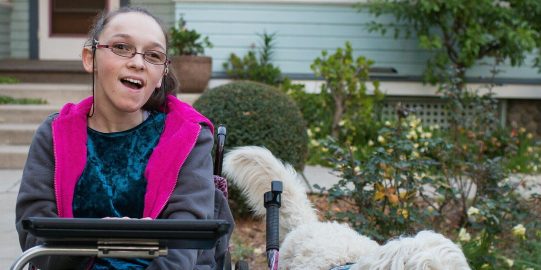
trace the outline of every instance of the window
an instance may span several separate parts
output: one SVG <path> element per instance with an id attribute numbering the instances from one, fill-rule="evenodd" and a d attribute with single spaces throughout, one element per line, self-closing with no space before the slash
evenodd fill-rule
<path id="1" fill-rule="evenodd" d="M 51 35 L 86 35 L 96 15 L 107 7 L 107 0 L 81 0 L 77 1 L 69 0 L 51 0 Z"/>

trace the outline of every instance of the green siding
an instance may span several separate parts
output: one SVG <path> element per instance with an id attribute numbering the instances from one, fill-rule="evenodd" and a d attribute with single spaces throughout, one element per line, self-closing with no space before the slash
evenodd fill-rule
<path id="1" fill-rule="evenodd" d="M 0 59 L 8 58 L 10 54 L 10 23 L 11 5 L 4 3 L 0 3 Z"/>
<path id="2" fill-rule="evenodd" d="M 350 41 L 356 54 L 365 56 L 375 61 L 375 67 L 396 68 L 398 76 L 420 76 L 430 53 L 419 48 L 417 39 L 394 39 L 392 35 L 383 36 L 378 33 L 369 33 L 366 28 L 367 23 L 373 20 L 373 16 L 365 12 L 360 12 L 348 5 L 317 4 L 223 3 L 206 3 L 201 2 L 176 2 L 174 18 L 178 19 L 183 15 L 189 29 L 195 29 L 204 35 L 208 35 L 215 48 L 205 50 L 206 54 L 213 57 L 213 72 L 223 72 L 222 64 L 232 52 L 241 56 L 252 46 L 259 44 L 260 39 L 257 35 L 265 32 L 276 33 L 275 53 L 272 61 L 286 73 L 311 74 L 310 65 L 316 57 L 320 56 L 322 50 L 334 51 L 338 47 L 343 47 L 346 41 Z M 498 77 L 534 78 L 538 76 L 537 71 L 529 67 L 513 68 L 502 66 L 505 71 Z M 469 76 L 478 77 L 489 77 L 491 66 L 479 65 L 470 71 Z M 392 18 L 387 16 L 377 19 L 383 22 L 392 22 Z"/>
<path id="3" fill-rule="evenodd" d="M 10 42 L 10 57 L 15 58 L 29 58 L 29 0 L 13 0 L 12 3 L 11 25 L 10 26 L 11 31 Z"/>
<path id="4" fill-rule="evenodd" d="M 138 6 L 143 7 L 147 9 L 162 20 L 166 25 L 168 27 L 172 26 L 174 22 L 174 4 L 172 0 L 131 0 L 130 3 L 131 6 Z"/>
<path id="5" fill-rule="evenodd" d="M 383 37 L 378 34 L 365 32 L 364 27 L 369 17 L 359 13 L 352 7 L 341 5 L 293 4 L 253 4 L 239 3 L 235 4 L 217 3 L 180 3 L 176 4 L 175 18 L 182 16 L 186 19 L 188 28 L 193 28 L 209 36 L 215 47 L 206 51 L 213 57 L 213 71 L 223 71 L 222 64 L 232 52 L 242 56 L 254 44 L 259 44 L 260 39 L 257 35 L 265 32 L 276 33 L 275 53 L 273 60 L 285 73 L 292 73 L 311 74 L 310 65 L 315 58 L 319 56 L 324 49 L 333 50 L 338 47 L 342 47 L 347 40 L 351 41 L 357 54 L 362 54 L 378 61 L 377 65 L 383 67 L 397 67 L 403 63 L 396 60 L 402 58 L 411 62 L 413 67 L 416 61 L 420 63 L 426 60 L 426 54 L 419 50 L 416 42 L 411 40 L 404 40 L 405 45 L 399 48 L 392 38 Z M 405 68 L 404 74 L 412 75 L 412 68 Z M 382 45 L 373 46 L 377 43 Z M 402 50 L 403 54 L 396 49 Z"/>

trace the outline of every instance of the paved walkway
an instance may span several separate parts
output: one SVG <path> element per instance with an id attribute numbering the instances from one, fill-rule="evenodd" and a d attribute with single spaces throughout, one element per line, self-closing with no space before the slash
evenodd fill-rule
<path id="1" fill-rule="evenodd" d="M 17 256 L 21 253 L 18 241 L 18 239 L 14 224 L 15 222 L 15 203 L 22 173 L 20 170 L 0 170 L 0 214 L 1 212 L 0 227 L 1 236 L 0 241 L 0 269 L 9 269 L 9 268 Z"/>

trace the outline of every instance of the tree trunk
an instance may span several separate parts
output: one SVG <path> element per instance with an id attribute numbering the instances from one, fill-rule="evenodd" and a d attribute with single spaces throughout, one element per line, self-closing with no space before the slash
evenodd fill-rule
<path id="1" fill-rule="evenodd" d="M 335 108 L 333 118 L 331 134 L 334 138 L 338 139 L 340 128 L 339 124 L 342 119 L 342 117 L 344 113 L 345 108 L 344 107 L 344 96 L 335 94 L 333 97 L 335 104 Z"/>
<path id="2" fill-rule="evenodd" d="M 466 87 L 466 69 L 463 64 L 457 64 L 457 70 L 458 68 L 457 76 L 460 80 L 460 81 L 457 86 L 457 87 L 460 91 L 461 94 L 465 89 Z"/>

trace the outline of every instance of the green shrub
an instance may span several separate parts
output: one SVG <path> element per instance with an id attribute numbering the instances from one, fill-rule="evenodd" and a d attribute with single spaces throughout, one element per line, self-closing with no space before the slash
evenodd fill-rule
<path id="1" fill-rule="evenodd" d="M 182 17 L 177 21 L 178 27 L 170 27 L 171 47 L 171 55 L 200 55 L 204 54 L 205 48 L 212 48 L 213 44 L 209 40 L 207 36 L 203 37 L 195 30 L 188 30 L 186 27 L 186 22 Z"/>
<path id="2" fill-rule="evenodd" d="M 524 182 L 509 181 L 508 169 L 504 165 L 507 158 L 521 151 L 528 152 L 536 151 L 520 146 L 534 137 L 520 130 L 508 136 L 498 135 L 486 124 L 484 130 L 477 128 L 477 124 L 466 128 L 438 130 L 421 126 L 421 119 L 408 117 L 404 119 L 399 118 L 402 110 L 398 108 L 399 119 L 397 123 L 388 122 L 379 130 L 377 139 L 369 141 L 368 147 L 356 145 L 344 147 L 332 139 L 323 145 L 332 156 L 331 162 L 342 179 L 328 190 L 330 203 L 343 202 L 352 204 L 353 208 L 330 207 L 329 217 L 348 222 L 362 233 L 380 241 L 404 233 L 410 233 L 421 228 L 429 228 L 451 236 L 460 228 L 458 238 L 472 269 L 537 269 L 541 260 L 531 254 L 538 254 L 540 231 L 540 197 L 536 195 L 525 199 L 517 191 L 520 185 L 527 189 L 528 185 Z M 363 147 L 372 153 L 365 161 L 354 158 L 354 153 Z M 525 240 L 517 244 L 510 234 L 521 237 Z M 485 123 L 474 119 L 456 123 Z M 526 227 L 528 238 L 521 232 L 520 227 Z M 449 136 L 451 130 L 455 136 Z"/>
<path id="3" fill-rule="evenodd" d="M 247 52 L 242 58 L 233 53 L 231 53 L 228 61 L 223 63 L 223 67 L 227 75 L 234 79 L 249 80 L 260 82 L 274 86 L 278 86 L 282 81 L 282 76 L 280 68 L 275 66 L 271 62 L 271 58 L 274 51 L 274 41 L 276 34 L 264 33 L 260 36 L 262 40 L 260 48 L 257 52 L 254 47 Z"/>
<path id="4" fill-rule="evenodd" d="M 497 143 L 502 142 L 501 144 L 507 144 L 503 151 L 507 151 L 506 153 L 508 158 L 505 165 L 507 169 L 513 173 L 539 173 L 541 166 L 541 160 L 540 156 L 541 152 L 541 141 L 534 138 L 533 134 L 528 132 L 523 127 L 518 129 L 512 129 L 493 140 Z"/>
<path id="5" fill-rule="evenodd" d="M 326 166 L 333 166 L 327 159 L 332 158 L 329 152 L 322 151 L 320 141 L 330 135 L 342 146 L 351 145 L 359 146 L 366 145 L 369 139 L 375 136 L 380 125 L 377 120 L 377 113 L 384 95 L 379 91 L 379 81 L 370 81 L 368 72 L 374 61 L 361 56 L 355 58 L 351 44 L 347 41 L 344 48 L 337 48 L 335 52 L 322 51 L 321 56 L 315 59 L 311 67 L 317 77 L 322 77 L 324 82 L 319 93 L 307 93 L 302 86 L 292 84 L 286 81 L 281 84 L 281 89 L 294 99 L 299 106 L 307 123 L 310 142 L 308 163 Z M 367 154 L 362 151 L 355 151 L 356 158 L 365 159 Z M 368 90 L 373 88 L 373 94 Z"/>
<path id="6" fill-rule="evenodd" d="M 216 125 L 223 124 L 227 127 L 228 133 L 226 144 L 226 149 L 231 149 L 238 146 L 252 145 L 263 146 L 267 148 L 279 158 L 289 163 L 299 170 L 303 169 L 307 151 L 307 141 L 306 126 L 298 107 L 289 97 L 273 87 L 260 83 L 245 81 L 237 81 L 208 90 L 194 103 L 194 107 L 209 118 Z M 230 201 L 236 216 L 248 214 L 248 208 L 244 206 L 238 191 L 233 187 L 230 193 Z"/>
<path id="7" fill-rule="evenodd" d="M 376 130 L 369 130 L 374 127 L 375 122 L 374 107 L 383 99 L 383 95 L 379 89 L 379 81 L 374 81 L 371 83 L 373 87 L 373 95 L 368 95 L 369 70 L 374 62 L 362 56 L 355 58 L 353 54 L 353 49 L 350 42 L 346 42 L 344 48 L 337 48 L 335 52 L 330 54 L 325 50 L 322 51 L 321 57 L 316 58 L 311 66 L 316 76 L 321 76 L 325 81 L 321 88 L 321 92 L 331 97 L 326 99 L 322 94 L 326 107 L 331 108 L 332 112 L 331 123 L 329 133 L 330 135 L 341 142 L 352 144 L 356 143 L 365 142 L 369 136 L 374 134 Z"/>
<path id="8" fill-rule="evenodd" d="M 330 161 L 333 165 L 335 171 L 342 179 L 328 190 L 329 202 L 352 202 L 355 207 L 349 209 L 333 208 L 339 210 L 326 213 L 331 218 L 348 222 L 361 233 L 382 242 L 391 237 L 405 233 L 414 233 L 420 226 L 429 225 L 428 221 L 433 215 L 435 211 L 426 211 L 427 207 L 431 202 L 427 201 L 426 194 L 430 192 L 423 189 L 433 182 L 430 172 L 438 168 L 438 164 L 430 157 L 434 152 L 447 151 L 450 146 L 440 139 L 432 137 L 431 131 L 422 128 L 420 119 L 411 116 L 407 118 L 400 117 L 397 123 L 388 122 L 379 130 L 376 142 L 369 141 L 370 155 L 367 160 L 358 160 L 355 154 L 362 147 L 353 145 L 348 147 L 343 147 L 333 138 L 326 140 L 323 145 L 332 157 Z"/>
<path id="9" fill-rule="evenodd" d="M 305 123 L 296 104 L 285 95 L 274 88 L 263 84 L 245 81 L 239 81 L 217 87 L 206 92 L 195 102 L 194 107 L 212 120 L 216 124 L 225 124 L 228 130 L 227 144 L 228 148 L 247 145 L 263 145 L 280 158 L 290 163 L 297 169 L 303 169 L 307 148 L 307 139 Z"/>

